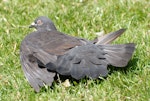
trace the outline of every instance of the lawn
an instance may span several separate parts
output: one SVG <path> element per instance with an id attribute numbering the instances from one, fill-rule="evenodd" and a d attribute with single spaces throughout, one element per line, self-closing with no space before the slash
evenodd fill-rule
<path id="1" fill-rule="evenodd" d="M 69 101 L 133 101 L 150 101 L 150 6 L 150 2 L 147 0 L 73 0 L 17 0 L 1 0 L 0 3 L 0 100 L 3 101 Z M 117 30 L 121 28 L 127 28 L 126 32 L 114 42 L 115 44 L 132 42 L 136 43 L 136 50 L 131 60 L 128 65 L 125 69 L 118 69 L 114 67 L 111 68 L 109 76 L 105 79 L 99 80 L 82 79 L 80 82 L 72 81 L 70 82 L 71 86 L 67 88 L 60 83 L 54 82 L 52 88 L 47 87 L 43 88 L 39 93 L 35 93 L 25 78 L 21 67 L 19 53 L 20 44 L 24 37 L 29 33 L 33 31 L 33 29 L 29 29 L 28 27 L 35 18 L 42 15 L 48 16 L 55 24 L 58 30 L 73 36 L 85 38 L 90 40 L 95 38 L 97 36 L 93 33 L 103 31 L 107 33 Z"/>

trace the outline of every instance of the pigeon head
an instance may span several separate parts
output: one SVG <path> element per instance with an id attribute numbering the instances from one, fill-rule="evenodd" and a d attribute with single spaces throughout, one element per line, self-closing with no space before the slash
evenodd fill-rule
<path id="1" fill-rule="evenodd" d="M 53 30 L 57 30 L 54 24 L 49 18 L 44 16 L 39 16 L 41 17 L 36 18 L 33 23 L 28 27 L 31 28 L 35 28 L 37 30 L 49 30 L 49 31 Z"/>

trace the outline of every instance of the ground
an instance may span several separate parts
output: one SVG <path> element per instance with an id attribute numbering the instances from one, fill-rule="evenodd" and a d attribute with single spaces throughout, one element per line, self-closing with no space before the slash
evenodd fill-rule
<path id="1" fill-rule="evenodd" d="M 32 101 L 86 101 L 150 101 L 150 6 L 150 2 L 147 0 L 73 0 L 18 0 L 1 0 L 0 3 L 0 100 L 5 101 L 15 101 L 19 100 Z M 118 69 L 114 67 L 111 67 L 109 76 L 106 79 L 98 80 L 82 79 L 79 83 L 73 80 L 70 82 L 71 86 L 67 88 L 60 83 L 54 82 L 52 88 L 46 87 L 42 88 L 41 93 L 35 93 L 25 78 L 21 67 L 19 53 L 20 44 L 23 38 L 29 33 L 33 31 L 33 29 L 29 29 L 28 27 L 35 18 L 42 15 L 48 16 L 55 24 L 58 30 L 73 36 L 85 38 L 90 40 L 95 38 L 96 36 L 94 33 L 103 31 L 107 33 L 117 30 L 121 28 L 126 28 L 127 30 L 124 35 L 118 38 L 113 44 L 117 44 L 133 42 L 136 43 L 136 50 L 133 56 L 128 65 L 125 69 Z"/>

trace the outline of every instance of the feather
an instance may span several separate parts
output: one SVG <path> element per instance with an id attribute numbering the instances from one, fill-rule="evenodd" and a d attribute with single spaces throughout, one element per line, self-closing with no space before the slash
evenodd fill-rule
<path id="1" fill-rule="evenodd" d="M 109 44 L 121 35 L 123 34 L 123 32 L 127 29 L 120 29 L 120 30 L 113 32 L 110 33 L 103 36 L 99 38 L 98 39 L 96 43 L 97 45 L 100 44 Z"/>

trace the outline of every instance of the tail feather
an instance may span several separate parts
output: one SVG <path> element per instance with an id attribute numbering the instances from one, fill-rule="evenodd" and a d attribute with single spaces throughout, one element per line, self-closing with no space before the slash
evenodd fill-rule
<path id="1" fill-rule="evenodd" d="M 120 29 L 120 30 L 113 32 L 110 33 L 103 36 L 97 39 L 99 40 L 95 43 L 98 45 L 99 44 L 109 44 L 118 37 L 123 34 L 123 32 L 127 29 Z"/>
<path id="2" fill-rule="evenodd" d="M 73 64 L 71 68 L 72 68 L 70 72 L 71 72 L 71 76 L 76 79 L 78 80 L 86 76 L 93 78 L 98 78 L 99 76 L 106 77 L 108 73 L 107 66 L 108 65 L 96 65 L 83 59 L 80 64 Z"/>
<path id="3" fill-rule="evenodd" d="M 81 46 L 76 47 L 70 50 L 64 55 L 58 57 L 57 63 L 57 67 L 56 71 L 62 75 L 70 75 L 74 78 L 78 80 L 86 76 L 93 78 L 98 78 L 99 76 L 106 77 L 108 73 L 107 66 L 108 65 L 112 65 L 118 67 L 122 67 L 126 66 L 128 62 L 132 56 L 133 52 L 135 48 L 135 44 L 131 43 L 127 44 L 117 45 L 95 45 L 93 44 Z"/>
<path id="4" fill-rule="evenodd" d="M 129 60 L 130 60 L 135 49 L 135 44 L 133 43 L 128 43 L 130 44 L 115 45 L 109 45 L 101 46 L 101 45 L 98 47 L 102 48 L 103 46 L 103 51 L 106 53 L 105 56 L 109 64 L 110 64 L 117 67 L 122 67 L 126 66 Z"/>

